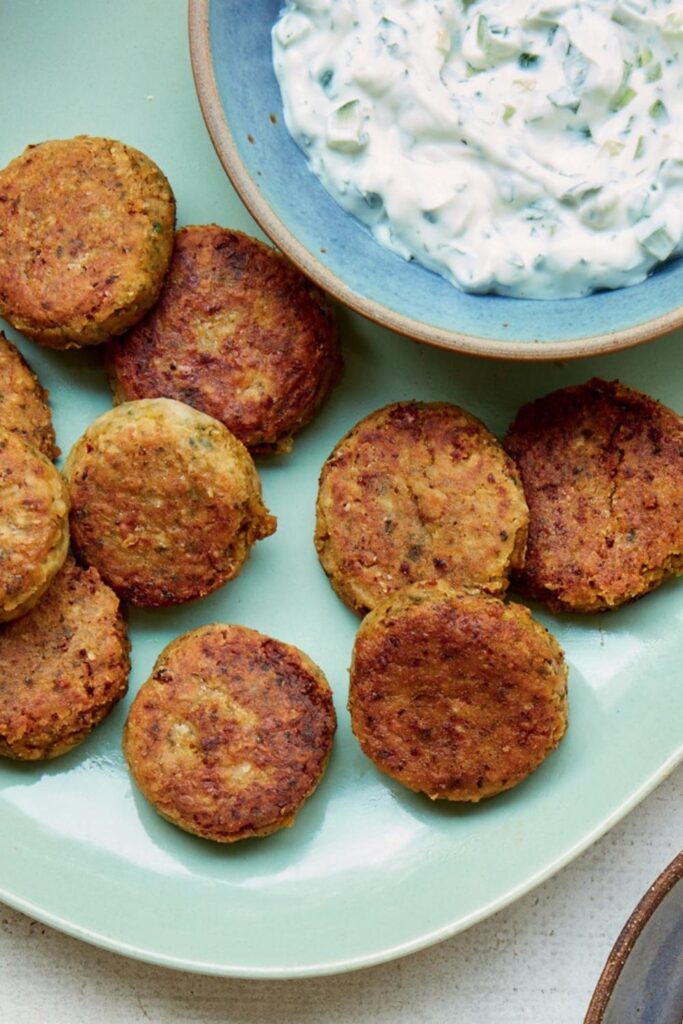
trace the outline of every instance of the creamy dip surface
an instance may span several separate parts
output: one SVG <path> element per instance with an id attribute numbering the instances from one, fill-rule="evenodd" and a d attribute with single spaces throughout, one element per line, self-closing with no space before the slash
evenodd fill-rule
<path id="1" fill-rule="evenodd" d="M 537 298 L 570 297 L 641 282 L 658 262 L 683 252 L 683 0 L 288 0 L 272 31 L 274 64 L 280 85 L 288 129 L 306 155 L 311 168 L 340 205 L 364 222 L 382 245 L 437 272 L 464 290 Z"/>

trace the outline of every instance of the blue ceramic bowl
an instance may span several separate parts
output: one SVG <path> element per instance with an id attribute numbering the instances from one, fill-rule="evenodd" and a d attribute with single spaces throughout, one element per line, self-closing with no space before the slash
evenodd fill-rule
<path id="1" fill-rule="evenodd" d="M 536 359 L 576 357 L 610 351 L 647 341 L 683 325 L 683 259 L 666 264 L 639 286 L 577 299 L 545 301 L 471 295 L 458 291 L 444 279 L 414 263 L 408 263 L 378 245 L 367 229 L 342 210 L 314 177 L 285 127 L 279 90 L 272 66 L 270 32 L 281 6 L 281 0 L 190 0 L 190 41 L 194 75 L 205 120 L 219 156 L 236 190 L 264 231 L 314 281 L 352 309 L 382 325 L 418 340 L 445 347 L 500 358 Z"/>

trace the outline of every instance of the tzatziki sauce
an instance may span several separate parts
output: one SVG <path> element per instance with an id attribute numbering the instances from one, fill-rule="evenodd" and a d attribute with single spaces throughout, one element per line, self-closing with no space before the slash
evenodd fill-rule
<path id="1" fill-rule="evenodd" d="M 341 206 L 367 225 L 381 245 L 438 273 L 463 290 L 545 299 L 583 296 L 595 290 L 637 284 L 660 262 L 683 253 L 683 0 L 288 0 L 272 30 L 273 53 L 288 129 L 305 154 L 311 169 Z"/>

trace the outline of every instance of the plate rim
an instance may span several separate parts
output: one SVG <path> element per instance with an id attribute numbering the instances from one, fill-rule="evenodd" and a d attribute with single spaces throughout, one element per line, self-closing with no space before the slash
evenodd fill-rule
<path id="1" fill-rule="evenodd" d="M 233 187 L 251 215 L 274 244 L 289 257 L 306 276 L 351 310 L 380 326 L 410 339 L 448 350 L 491 359 L 536 362 L 560 359 L 571 360 L 615 352 L 655 340 L 683 326 L 683 304 L 673 311 L 623 330 L 567 340 L 539 341 L 504 341 L 440 329 L 388 309 L 376 301 L 358 295 L 299 241 L 260 194 L 240 155 L 221 102 L 214 68 L 209 25 L 209 0 L 188 0 L 189 47 L 193 78 L 203 118 L 216 153 Z"/>
<path id="2" fill-rule="evenodd" d="M 65 934 L 99 948 L 159 967 L 207 976 L 259 980 L 289 980 L 337 975 L 385 964 L 428 948 L 457 935 L 509 906 L 551 878 L 602 837 L 642 801 L 683 762 L 683 744 L 606 818 L 551 863 L 502 895 L 465 917 L 396 946 L 386 947 L 375 953 L 296 967 L 288 966 L 246 967 L 242 965 L 204 961 L 158 953 L 83 926 L 77 922 L 52 913 L 0 887 L 0 900 L 10 907 Z M 584 1024 L 600 1024 L 601 1018 L 586 1018 Z"/>

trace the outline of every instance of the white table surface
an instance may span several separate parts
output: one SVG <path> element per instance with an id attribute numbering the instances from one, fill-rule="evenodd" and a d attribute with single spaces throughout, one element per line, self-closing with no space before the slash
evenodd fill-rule
<path id="1" fill-rule="evenodd" d="M 651 882 L 683 846 L 683 765 L 607 836 L 557 876 L 503 912 L 451 940 L 400 961 L 343 976 L 280 982 L 204 978 L 144 965 L 85 945 L 0 905 L 0 1020 L 5 1024 L 142 1024 L 149 1021 L 159 1024 L 259 1024 L 263 1021 L 296 1024 L 486 1024 L 580 1024 L 605 959 L 631 909 Z"/>

